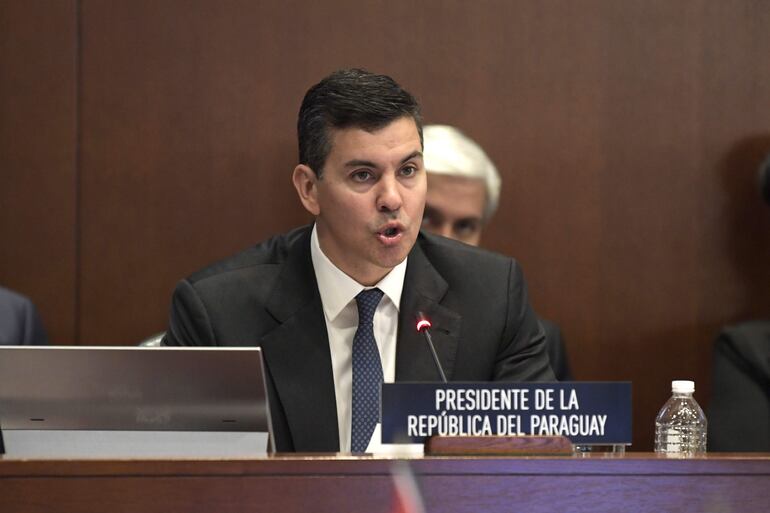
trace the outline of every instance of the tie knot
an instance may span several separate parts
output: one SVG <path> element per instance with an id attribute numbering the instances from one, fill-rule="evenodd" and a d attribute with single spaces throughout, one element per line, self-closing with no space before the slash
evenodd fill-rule
<path id="1" fill-rule="evenodd" d="M 359 324 L 372 324 L 375 311 L 383 295 L 383 292 L 377 288 L 370 289 L 361 291 L 356 297 L 359 319 Z"/>

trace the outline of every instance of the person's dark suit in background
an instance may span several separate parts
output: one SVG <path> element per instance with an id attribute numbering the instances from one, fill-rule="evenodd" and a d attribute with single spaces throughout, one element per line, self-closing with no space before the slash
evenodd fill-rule
<path id="1" fill-rule="evenodd" d="M 770 452 L 770 321 L 753 321 L 727 327 L 722 331 L 715 344 L 713 376 L 713 393 L 708 409 L 708 447 L 710 451 L 744 452 L 751 451 Z"/>
<path id="2" fill-rule="evenodd" d="M 424 160 L 428 178 L 428 186 L 423 224 L 425 230 L 475 246 L 479 245 L 484 227 L 497 210 L 500 194 L 501 180 L 495 165 L 479 145 L 456 128 L 448 125 L 425 125 L 424 130 Z M 558 380 L 563 381 L 573 380 L 560 328 L 556 323 L 540 318 L 546 334 L 546 344 L 552 368 Z"/>
<path id="3" fill-rule="evenodd" d="M 718 336 L 714 348 L 712 395 L 708 408 L 708 450 L 713 451 L 744 452 L 749 451 L 770 452 L 770 320 L 745 322 L 725 327 Z M 760 194 L 766 204 L 770 206 L 770 154 L 759 167 L 759 182 Z"/>
<path id="4" fill-rule="evenodd" d="M 526 287 L 520 268 L 513 259 L 419 232 L 425 200 L 426 179 L 422 156 L 421 124 L 417 102 L 390 78 L 358 70 L 344 70 L 331 75 L 309 90 L 301 106 L 298 125 L 300 161 L 291 178 L 302 204 L 315 218 L 315 224 L 271 239 L 182 280 L 174 293 L 165 345 L 261 346 L 264 355 L 276 446 L 279 451 L 338 451 L 344 444 L 345 410 L 351 389 L 337 375 L 352 368 L 340 343 L 352 345 L 327 311 L 326 299 L 341 289 L 318 286 L 328 270 L 346 289 L 388 288 L 390 278 L 400 276 L 397 305 L 386 295 L 376 308 L 385 310 L 386 324 L 396 329 L 390 351 L 376 340 L 383 362 L 395 361 L 395 381 L 437 381 L 437 371 L 422 337 L 415 329 L 416 313 L 422 311 L 433 321 L 433 336 L 439 358 L 451 381 L 520 381 L 553 379 L 544 345 L 544 332 L 528 303 Z M 356 298 L 345 298 L 343 310 L 355 306 Z"/>
<path id="5" fill-rule="evenodd" d="M 0 345 L 46 345 L 48 341 L 44 327 L 36 308 L 30 299 L 6 288 L 0 287 Z"/>

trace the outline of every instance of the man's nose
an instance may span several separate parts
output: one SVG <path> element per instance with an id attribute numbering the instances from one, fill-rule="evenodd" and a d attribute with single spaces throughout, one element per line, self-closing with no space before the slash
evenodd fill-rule
<path id="1" fill-rule="evenodd" d="M 386 174 L 380 180 L 378 187 L 377 208 L 381 211 L 396 211 L 402 206 L 402 197 L 399 183 L 394 176 Z"/>

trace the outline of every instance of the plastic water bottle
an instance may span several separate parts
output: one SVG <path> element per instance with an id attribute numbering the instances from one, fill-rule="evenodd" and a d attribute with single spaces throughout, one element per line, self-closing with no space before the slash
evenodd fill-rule
<path id="1" fill-rule="evenodd" d="M 656 417 L 655 452 L 660 453 L 688 456 L 706 452 L 707 420 L 701 408 L 693 397 L 695 386 L 693 381 L 676 380 L 672 382 L 672 396 L 664 405 Z"/>

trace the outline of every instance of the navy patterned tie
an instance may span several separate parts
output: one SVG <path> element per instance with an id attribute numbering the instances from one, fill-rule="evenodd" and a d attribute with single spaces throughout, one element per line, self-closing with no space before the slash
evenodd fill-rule
<path id="1" fill-rule="evenodd" d="M 373 334 L 373 319 L 375 311 L 383 295 L 381 290 L 376 288 L 363 291 L 356 296 L 359 318 L 359 324 L 353 341 L 352 352 L 352 423 L 351 446 L 352 452 L 364 452 L 369 444 L 373 431 L 379 419 L 380 385 L 383 381 L 383 372 L 378 348 Z"/>

